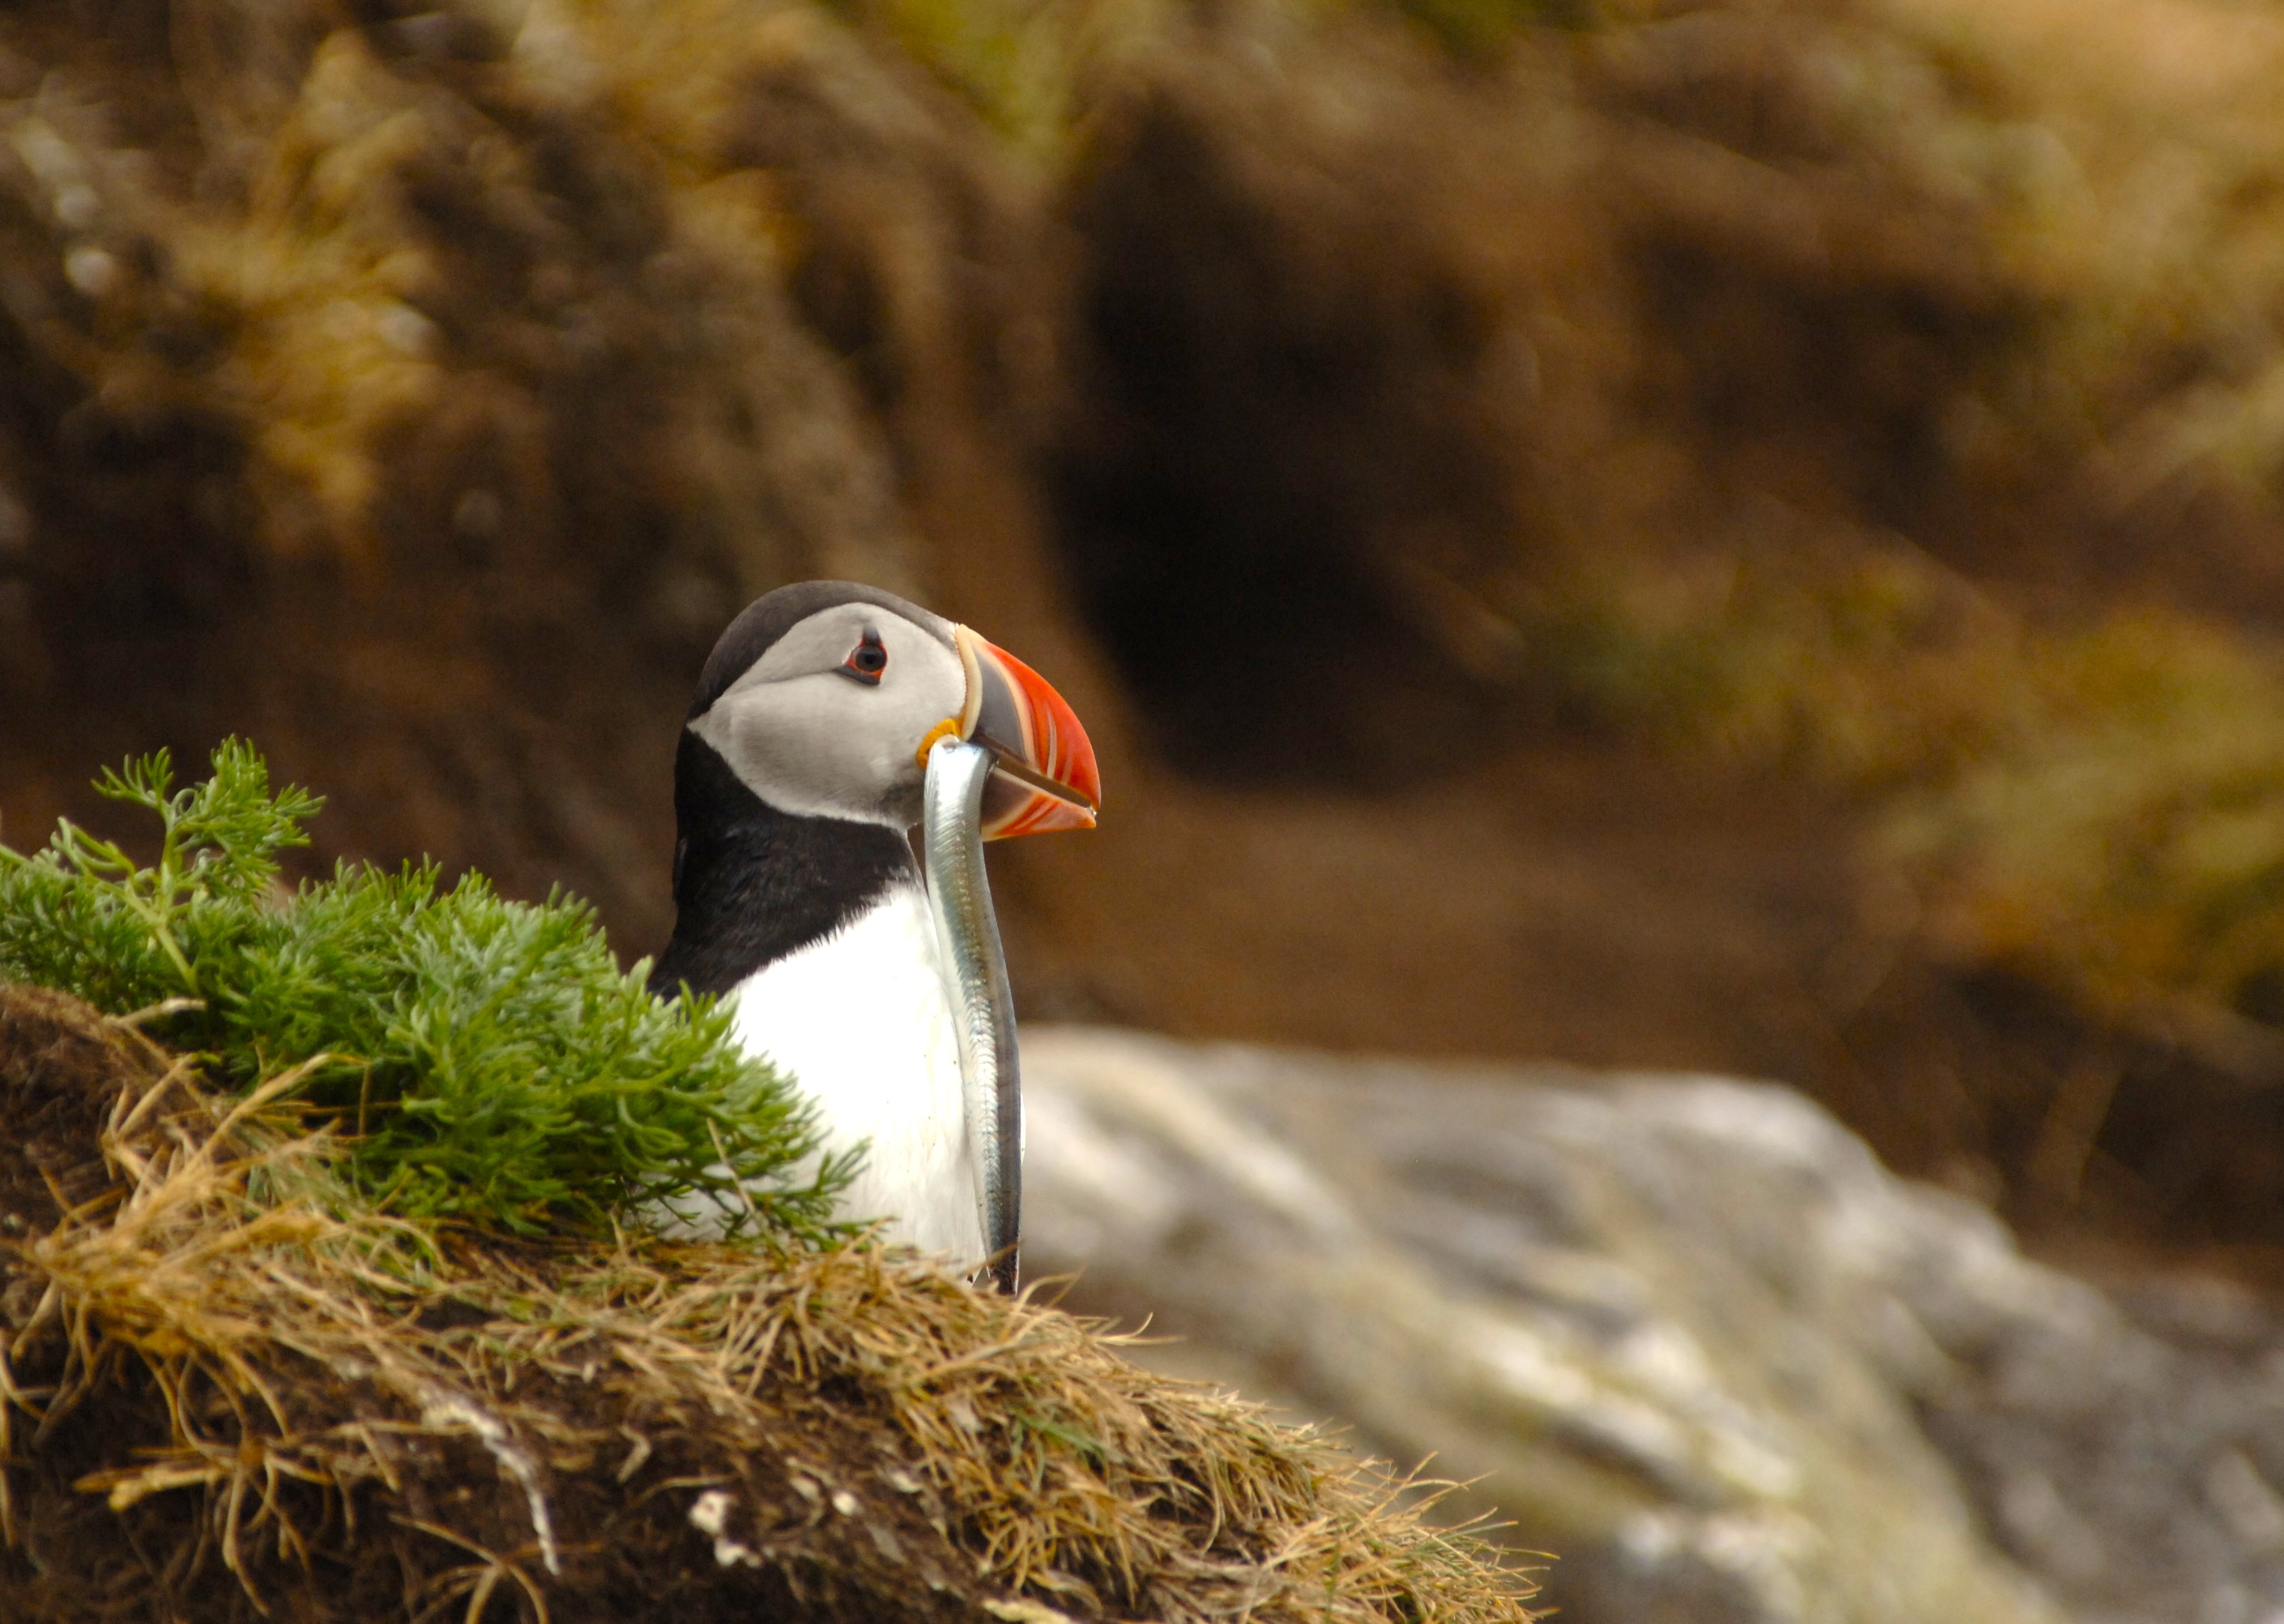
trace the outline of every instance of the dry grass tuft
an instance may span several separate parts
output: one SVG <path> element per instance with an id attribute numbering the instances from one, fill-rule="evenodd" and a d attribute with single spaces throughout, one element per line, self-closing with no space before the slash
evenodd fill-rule
<path id="1" fill-rule="evenodd" d="M 748 1616 L 763 1601 L 797 1618 L 997 1617 L 1047 1624 L 1062 1613 L 1162 1620 L 1455 1620 L 1525 1618 L 1526 1581 L 1397 1501 L 1401 1487 L 1318 1434 L 1277 1425 L 1242 1401 L 1143 1372 L 1121 1356 L 1119 1337 L 1033 1300 L 1001 1300 L 876 1246 L 793 1254 L 622 1238 L 608 1245 L 517 1244 L 374 1219 L 325 1200 L 336 1140 L 301 1133 L 270 1104 L 293 1085 L 286 1076 L 228 1108 L 200 1092 L 185 1066 L 66 999 L 0 988 L 0 1091 L 36 1120 L 40 1098 L 104 1089 L 105 1109 L 82 1160 L 108 1167 L 107 1189 L 41 1208 L 7 1172 L 22 1147 L 0 1139 L 0 1196 L 11 1239 L 0 1261 L 0 1610 L 12 1619 L 176 1618 L 619 1617 L 630 1605 L 694 1620 Z M 59 1045 L 100 1061 L 61 1067 Z"/>

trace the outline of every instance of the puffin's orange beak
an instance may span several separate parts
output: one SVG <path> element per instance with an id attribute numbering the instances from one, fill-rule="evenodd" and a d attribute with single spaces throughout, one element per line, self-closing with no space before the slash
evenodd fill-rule
<path id="1" fill-rule="evenodd" d="M 997 766 L 984 791 L 982 834 L 989 839 L 1094 826 L 1100 797 L 1099 774 L 1092 746 L 1070 706 L 1046 681 L 1024 663 L 961 625 L 954 632 L 966 675 L 966 699 L 958 723 L 958 737 L 988 746 L 997 757 Z"/>

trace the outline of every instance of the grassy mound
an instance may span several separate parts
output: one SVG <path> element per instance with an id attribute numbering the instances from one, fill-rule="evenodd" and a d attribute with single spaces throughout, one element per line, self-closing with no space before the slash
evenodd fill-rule
<path id="1" fill-rule="evenodd" d="M 1068 1614 L 1165 1620 L 1466 1620 L 1525 1618 L 1523 1581 L 1395 1503 L 1395 1487 L 1321 1438 L 1274 1425 L 1243 1403 L 1141 1372 L 1097 1329 L 1049 1308 L 986 1294 L 876 1248 L 742 1249 L 642 1240 L 484 1241 L 461 1228 L 379 1218 L 285 1194 L 325 1181 L 344 1150 L 253 1096 L 235 1102 L 195 1087 L 191 1067 L 126 1025 L 56 994 L 0 985 L 0 1613 L 18 1620 L 458 1618 L 893 1619 L 971 1617 L 1049 1624 Z"/>

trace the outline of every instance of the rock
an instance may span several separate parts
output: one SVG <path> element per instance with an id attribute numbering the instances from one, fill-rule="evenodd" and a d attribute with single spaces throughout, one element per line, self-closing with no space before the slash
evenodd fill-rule
<path id="1" fill-rule="evenodd" d="M 1029 1272 L 1080 1274 L 1068 1302 L 1182 1338 L 1162 1359 L 1354 1425 L 1362 1447 L 1471 1484 L 1517 1546 L 1555 1553 L 1547 1597 L 1576 1621 L 2251 1620 L 2284 1604 L 2284 1330 L 2249 1295 L 2217 1285 L 2102 1290 L 2022 1257 L 1998 1222 L 1959 1197 L 1895 1178 L 1840 1124 L 1790 1089 L 1720 1079 L 1339 1059 L 1066 1027 L 1028 1035 Z"/>

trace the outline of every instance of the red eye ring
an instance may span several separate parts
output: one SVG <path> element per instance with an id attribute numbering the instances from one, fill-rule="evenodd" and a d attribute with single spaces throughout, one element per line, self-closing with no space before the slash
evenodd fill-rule
<path id="1" fill-rule="evenodd" d="M 845 660 L 840 669 L 844 675 L 867 685 L 878 686 L 887 668 L 888 652 L 876 630 L 867 628 L 856 646 Z"/>

